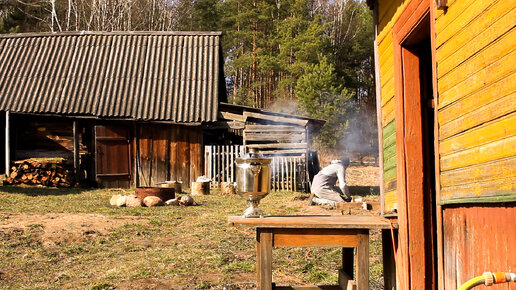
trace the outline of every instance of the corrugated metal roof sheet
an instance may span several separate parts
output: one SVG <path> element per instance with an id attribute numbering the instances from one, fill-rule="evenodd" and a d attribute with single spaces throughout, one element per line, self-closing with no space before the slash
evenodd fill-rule
<path id="1" fill-rule="evenodd" d="M 219 97 L 224 102 L 225 94 L 220 43 L 220 33 L 213 32 L 199 33 L 172 32 L 124 33 L 89 33 L 29 34 L 7 35 L 0 37 L 0 110 L 8 110 L 13 112 L 63 114 L 70 115 L 88 115 L 109 118 L 129 118 L 141 120 L 161 120 L 181 122 L 217 121 Z"/>

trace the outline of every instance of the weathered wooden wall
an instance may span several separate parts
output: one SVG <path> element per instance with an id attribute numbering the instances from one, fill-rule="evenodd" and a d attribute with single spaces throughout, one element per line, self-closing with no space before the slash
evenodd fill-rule
<path id="1" fill-rule="evenodd" d="M 516 16 L 515 1 L 478 1 L 456 0 L 447 2 L 449 6 L 445 14 L 442 10 L 437 10 L 435 19 L 436 35 L 437 80 L 439 95 L 439 108 L 438 106 L 441 179 L 441 200 L 447 200 L 468 197 L 508 195 L 516 195 L 516 71 L 514 59 L 516 58 L 516 31 L 514 23 Z"/>
<path id="2" fill-rule="evenodd" d="M 396 177 L 397 179 L 396 148 L 395 104 L 394 91 L 394 62 L 392 29 L 394 24 L 401 14 L 409 1 L 407 0 L 386 0 L 384 1 L 378 1 L 378 35 L 377 39 L 380 68 L 381 96 L 381 122 L 383 130 L 382 134 L 383 138 L 383 172 L 384 200 L 384 206 L 385 212 L 391 212 L 397 209 Z"/>
<path id="3" fill-rule="evenodd" d="M 514 64 L 516 49 L 516 34 L 514 22 L 516 18 L 515 1 L 491 0 L 447 0 L 447 9 L 437 9 L 434 1 L 430 1 L 432 34 L 435 38 L 435 83 L 437 87 L 438 149 L 438 193 L 436 202 L 440 204 L 437 228 L 438 241 L 443 243 L 437 259 L 441 273 L 439 285 L 446 289 L 454 289 L 464 281 L 485 271 L 507 271 L 513 264 L 516 243 L 514 234 L 506 229 L 515 221 L 516 181 L 516 70 Z M 393 26 L 409 3 L 416 0 L 376 0 L 378 27 L 377 39 L 379 72 L 381 129 L 383 146 L 383 196 L 385 212 L 389 213 L 396 209 L 398 204 L 397 182 L 395 104 L 393 37 L 392 32 Z M 515 289 L 505 285 L 496 289 Z M 398 271 L 405 271 L 404 267 L 398 265 Z M 497 252 L 496 248 L 504 248 Z M 505 204 L 495 202 L 510 202 Z"/>
<path id="4" fill-rule="evenodd" d="M 511 270 L 510 267 L 516 266 L 516 231 L 513 230 L 516 219 L 516 202 L 506 204 L 492 204 L 451 206 L 443 210 L 444 252 L 444 289 L 456 289 L 466 281 L 487 271 L 494 271 L 505 272 Z M 488 287 L 490 289 L 516 289 L 516 285 L 505 284 Z"/>
<path id="5" fill-rule="evenodd" d="M 136 131 L 133 150 L 137 174 L 136 186 L 154 186 L 158 183 L 170 180 L 183 181 L 183 188 L 190 188 L 190 182 L 195 180 L 202 175 L 204 167 L 203 163 L 202 130 L 200 126 L 188 126 L 164 124 L 145 124 L 137 123 L 135 130 Z"/>

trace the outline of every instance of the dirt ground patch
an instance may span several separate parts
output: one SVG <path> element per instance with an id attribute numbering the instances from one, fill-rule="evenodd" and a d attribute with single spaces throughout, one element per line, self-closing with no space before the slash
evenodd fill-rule
<path id="1" fill-rule="evenodd" d="M 346 169 L 346 181 L 348 185 L 353 186 L 379 186 L 379 179 L 380 181 L 379 172 L 379 167 L 373 166 L 351 166 Z"/>
<path id="2" fill-rule="evenodd" d="M 105 234 L 110 230 L 121 226 L 129 222 L 135 223 L 136 222 L 147 223 L 147 219 L 131 216 L 132 217 L 109 216 L 98 214 L 53 213 L 49 214 L 18 214 L 0 213 L 0 231 L 6 232 L 21 231 L 32 229 L 39 229 L 37 236 L 43 246 L 51 246 L 76 243 L 85 239 Z"/>

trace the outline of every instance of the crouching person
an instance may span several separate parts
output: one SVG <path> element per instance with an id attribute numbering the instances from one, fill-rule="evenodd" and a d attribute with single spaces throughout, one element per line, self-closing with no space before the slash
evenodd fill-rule
<path id="1" fill-rule="evenodd" d="M 331 164 L 321 170 L 314 178 L 311 189 L 312 203 L 323 205 L 328 205 L 333 208 L 336 207 L 336 203 L 341 202 L 347 202 L 351 201 L 351 196 L 345 181 L 345 170 L 349 165 L 349 158 L 344 157 L 339 160 L 335 160 L 331 161 Z M 339 187 L 335 186 L 337 181 L 339 182 Z"/>

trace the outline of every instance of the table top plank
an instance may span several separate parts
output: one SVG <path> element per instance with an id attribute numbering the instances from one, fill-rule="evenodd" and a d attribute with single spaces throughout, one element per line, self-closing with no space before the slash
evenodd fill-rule
<path id="1" fill-rule="evenodd" d="M 228 225 L 233 226 L 239 225 L 256 228 L 323 228 L 346 229 L 389 229 L 391 226 L 389 220 L 381 217 L 371 216 L 335 215 L 337 216 L 326 215 L 326 216 L 319 215 L 305 216 L 297 215 L 299 216 L 268 216 L 261 218 L 245 218 L 241 216 L 228 216 Z M 397 228 L 397 224 L 393 224 L 393 228 Z"/>

